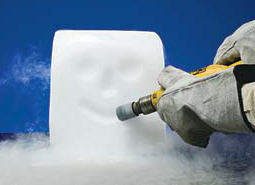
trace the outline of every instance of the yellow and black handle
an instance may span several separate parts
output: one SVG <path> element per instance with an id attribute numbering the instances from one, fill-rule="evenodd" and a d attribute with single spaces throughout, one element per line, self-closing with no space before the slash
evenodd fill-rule
<path id="1" fill-rule="evenodd" d="M 152 94 L 142 97 L 137 101 L 122 105 L 116 108 L 116 114 L 119 120 L 124 121 L 135 117 L 139 115 L 140 114 L 144 114 L 144 115 L 152 113 L 156 111 L 157 104 L 165 89 L 161 88 L 160 89 L 152 92 Z M 229 65 L 219 65 L 215 64 L 193 71 L 195 72 L 190 72 L 190 74 L 194 75 L 198 78 L 200 78 L 205 77 L 229 68 L 233 67 L 237 65 L 243 64 L 242 60 Z"/>

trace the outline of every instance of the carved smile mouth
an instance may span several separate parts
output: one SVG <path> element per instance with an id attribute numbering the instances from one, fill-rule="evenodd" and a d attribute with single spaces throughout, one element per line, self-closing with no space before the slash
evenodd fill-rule
<path id="1" fill-rule="evenodd" d="M 101 102 L 101 105 L 96 104 L 89 101 L 90 100 L 84 100 L 83 98 L 83 101 L 79 101 L 79 110 L 87 117 L 95 120 L 98 121 L 106 123 L 113 123 L 119 120 L 117 118 L 116 115 L 116 107 L 109 103 L 105 102 Z M 110 93 L 112 93 L 111 91 Z"/>

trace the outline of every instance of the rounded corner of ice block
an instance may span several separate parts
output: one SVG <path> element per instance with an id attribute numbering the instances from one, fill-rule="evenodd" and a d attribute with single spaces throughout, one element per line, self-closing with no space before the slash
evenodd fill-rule
<path id="1" fill-rule="evenodd" d="M 74 32 L 76 30 L 67 30 L 61 29 L 63 30 L 56 30 L 54 34 L 54 41 L 59 39 L 63 37 L 67 37 L 65 36 L 71 32 Z"/>
<path id="2" fill-rule="evenodd" d="M 162 40 L 158 33 L 151 31 L 149 32 L 156 37 L 158 38 L 156 39 L 159 39 L 162 43 Z"/>
<path id="3" fill-rule="evenodd" d="M 148 31 L 146 32 L 154 37 L 163 44 L 162 40 L 159 34 L 153 31 Z"/>
<path id="4" fill-rule="evenodd" d="M 66 31 L 67 30 L 56 30 L 54 34 L 54 37 L 61 35 L 62 33 Z"/>

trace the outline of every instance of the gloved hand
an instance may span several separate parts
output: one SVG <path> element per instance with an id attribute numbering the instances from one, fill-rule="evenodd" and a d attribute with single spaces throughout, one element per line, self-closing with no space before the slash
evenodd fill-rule
<path id="1" fill-rule="evenodd" d="M 243 25 L 231 35 L 224 40 L 224 41 L 218 49 L 213 63 L 216 64 L 225 64 L 232 63 L 241 59 L 244 63 L 245 64 L 255 64 L 255 21 L 251 21 Z"/>
<path id="2" fill-rule="evenodd" d="M 185 89 L 187 85 L 197 80 L 198 79 L 194 76 L 179 69 L 169 66 L 162 71 L 159 76 L 158 81 L 159 85 L 165 89 L 165 90 L 159 101 L 157 105 L 157 109 L 158 113 L 162 120 L 166 123 L 187 143 L 201 147 L 206 147 L 209 141 L 209 137 L 213 132 L 214 130 L 200 119 L 193 107 L 195 106 L 189 106 L 190 99 L 199 100 L 199 96 L 194 97 L 187 95 Z"/>

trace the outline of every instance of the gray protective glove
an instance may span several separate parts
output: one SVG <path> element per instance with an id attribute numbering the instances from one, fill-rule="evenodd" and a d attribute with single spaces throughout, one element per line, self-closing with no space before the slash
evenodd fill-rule
<path id="1" fill-rule="evenodd" d="M 244 63 L 245 64 L 255 64 L 255 21 L 251 21 L 243 25 L 238 29 L 231 35 L 224 40 L 224 41 L 218 49 L 216 55 L 214 59 L 214 64 L 225 64 L 232 63 L 241 59 Z"/>
<path id="2" fill-rule="evenodd" d="M 190 98 L 199 98 L 199 96 L 195 97 L 186 97 L 182 90 L 189 84 L 197 80 L 198 79 L 194 76 L 179 69 L 169 66 L 162 71 L 159 76 L 158 82 L 165 90 L 157 105 L 157 109 L 158 113 L 162 120 L 166 123 L 187 143 L 197 146 L 202 147 L 206 147 L 208 143 L 210 136 L 214 130 L 201 120 L 192 107 L 187 104 Z"/>

